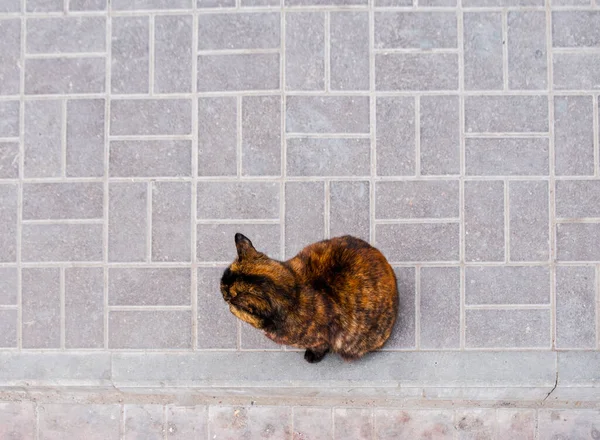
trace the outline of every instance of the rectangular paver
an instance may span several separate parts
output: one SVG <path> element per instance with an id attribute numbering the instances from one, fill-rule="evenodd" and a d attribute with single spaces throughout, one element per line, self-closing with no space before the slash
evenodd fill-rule
<path id="1" fill-rule="evenodd" d="M 332 90 L 367 90 L 370 84 L 369 57 L 369 49 L 368 44 L 369 38 L 368 13 L 362 12 L 338 12 L 330 14 L 330 86 Z M 354 32 L 346 32 L 351 28 Z"/>
<path id="2" fill-rule="evenodd" d="M 242 98 L 242 116 L 241 127 L 242 147 L 241 158 L 243 175 L 262 175 L 277 176 L 281 174 L 281 98 L 277 96 L 251 96 Z"/>
<path id="3" fill-rule="evenodd" d="M 325 231 L 324 226 L 324 205 L 325 201 L 324 188 L 324 184 L 319 182 L 288 182 L 285 186 L 285 201 L 286 205 L 285 230 L 285 258 L 291 258 L 308 244 L 318 241 L 323 239 Z"/>
<path id="4" fill-rule="evenodd" d="M 108 323 L 109 327 L 109 348 L 114 349 L 185 349 L 191 347 L 191 333 L 192 323 L 190 311 L 176 311 L 167 310 L 163 311 L 110 311 Z"/>
<path id="5" fill-rule="evenodd" d="M 465 273 L 465 304 L 549 304 L 551 289 L 550 285 L 551 281 L 549 266 L 509 266 L 507 267 L 467 267 Z"/>
<path id="6" fill-rule="evenodd" d="M 65 347 L 70 348 L 102 348 L 104 344 L 104 268 L 79 267 L 65 268 Z"/>
<path id="7" fill-rule="evenodd" d="M 367 181 L 332 181 L 330 185 L 330 234 L 332 237 L 346 234 L 353 235 L 368 241 L 370 230 L 370 183 Z"/>
<path id="8" fill-rule="evenodd" d="M 459 182 L 455 180 L 441 180 L 439 181 L 429 181 L 421 182 L 417 181 L 387 182 L 381 182 L 376 185 L 376 218 L 381 219 L 408 218 L 446 218 L 459 217 Z"/>
<path id="9" fill-rule="evenodd" d="M 548 348 L 551 342 L 550 331 L 550 309 L 519 310 L 466 310 L 466 346 L 470 348 L 486 348 L 527 347 Z"/>
<path id="10" fill-rule="evenodd" d="M 286 48 L 286 64 L 285 68 L 286 80 L 286 90 L 323 90 L 325 86 L 325 15 L 317 12 L 297 12 L 295 13 L 287 13 L 285 17 L 286 23 Z"/>
<path id="11" fill-rule="evenodd" d="M 376 244 L 390 261 L 454 261 L 459 259 L 459 223 L 426 223 L 424 224 L 379 224 L 376 228 Z"/>
<path id="12" fill-rule="evenodd" d="M 508 188 L 509 192 L 509 210 L 510 216 L 509 221 L 510 257 L 511 261 L 547 261 L 549 257 L 549 244 L 550 240 L 549 223 L 548 182 L 543 181 L 511 181 Z"/>
<path id="13" fill-rule="evenodd" d="M 393 175 L 415 175 L 416 152 L 415 113 L 415 106 L 414 99 L 406 97 L 378 97 L 376 103 L 376 146 L 377 174 L 386 176 Z"/>
<path id="14" fill-rule="evenodd" d="M 466 12 L 464 16 L 464 40 L 465 88 L 469 90 L 497 90 L 503 88 L 503 57 L 502 16 L 499 12 Z"/>
<path id="15" fill-rule="evenodd" d="M 412 267 L 398 267 L 394 269 L 397 281 L 399 296 L 399 307 L 397 320 L 392 333 L 385 345 L 383 349 L 399 349 L 414 348 L 416 345 L 416 305 L 415 301 L 416 293 L 416 270 Z"/>
<path id="16" fill-rule="evenodd" d="M 458 267 L 428 268 L 420 269 L 421 282 L 420 301 L 420 337 L 421 347 L 427 349 L 439 349 L 458 348 L 460 343 L 460 272 Z"/>
<path id="17" fill-rule="evenodd" d="M 61 313 L 60 286 L 60 270 L 56 268 L 32 268 L 22 270 L 23 338 L 23 348 L 59 348 L 61 344 L 61 326 L 60 317 Z"/>
<path id="18" fill-rule="evenodd" d="M 593 112 L 593 99 L 589 96 L 555 96 L 554 101 L 554 121 L 555 174 L 560 175 L 590 175 L 594 173 Z"/>

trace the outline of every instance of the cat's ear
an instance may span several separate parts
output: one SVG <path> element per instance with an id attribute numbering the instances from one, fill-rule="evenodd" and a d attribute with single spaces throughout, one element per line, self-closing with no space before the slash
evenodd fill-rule
<path id="1" fill-rule="evenodd" d="M 247 258 L 251 256 L 257 252 L 252 243 L 247 237 L 240 233 L 235 233 L 235 242 L 239 259 L 241 260 Z"/>

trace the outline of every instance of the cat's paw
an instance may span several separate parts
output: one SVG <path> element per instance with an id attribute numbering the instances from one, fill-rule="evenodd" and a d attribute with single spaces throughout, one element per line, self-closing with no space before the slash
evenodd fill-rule
<path id="1" fill-rule="evenodd" d="M 314 351 L 310 349 L 305 350 L 304 358 L 305 360 L 310 363 L 317 363 L 321 361 L 325 356 L 328 352 L 330 350 L 326 350 L 321 352 Z"/>

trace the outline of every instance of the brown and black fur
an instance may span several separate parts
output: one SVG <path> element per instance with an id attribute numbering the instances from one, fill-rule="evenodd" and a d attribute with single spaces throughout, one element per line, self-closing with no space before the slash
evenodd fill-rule
<path id="1" fill-rule="evenodd" d="M 367 242 L 351 236 L 344 236 L 318 242 L 308 246 L 292 259 L 282 262 L 271 259 L 266 255 L 256 250 L 248 238 L 239 233 L 234 236 L 239 257 L 225 271 L 221 280 L 221 292 L 232 313 L 240 319 L 265 332 L 266 336 L 278 343 L 307 349 L 304 358 L 311 363 L 319 362 L 329 351 L 337 353 L 345 360 L 353 360 L 382 347 L 390 336 L 396 320 L 398 305 L 398 294 L 395 274 L 384 256 Z"/>

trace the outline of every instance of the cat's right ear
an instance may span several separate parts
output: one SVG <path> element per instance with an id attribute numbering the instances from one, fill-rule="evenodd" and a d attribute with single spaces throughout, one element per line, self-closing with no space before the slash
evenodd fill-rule
<path id="1" fill-rule="evenodd" d="M 240 233 L 235 233 L 235 242 L 239 259 L 242 260 L 249 257 L 257 252 L 254 247 L 251 241 L 247 237 Z"/>

